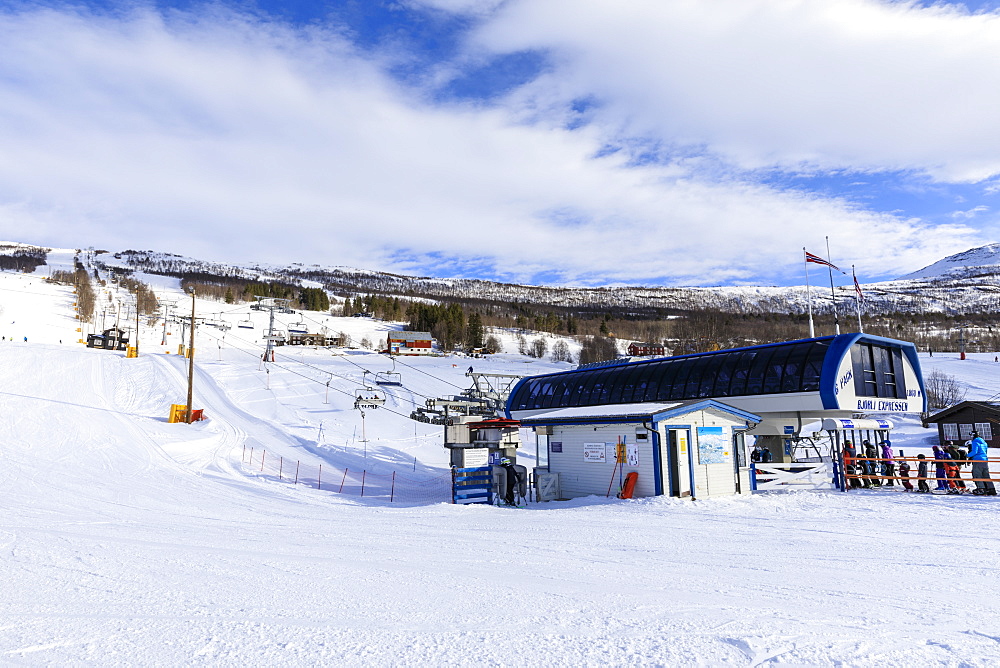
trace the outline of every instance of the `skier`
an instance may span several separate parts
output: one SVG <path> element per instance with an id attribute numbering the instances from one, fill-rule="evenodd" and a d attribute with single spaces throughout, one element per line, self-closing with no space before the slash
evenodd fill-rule
<path id="1" fill-rule="evenodd" d="M 932 447 L 935 460 L 935 469 L 937 484 L 936 489 L 947 491 L 949 487 L 947 480 L 947 476 L 946 467 L 944 462 L 948 459 L 947 453 L 936 445 Z"/>
<path id="2" fill-rule="evenodd" d="M 961 493 L 958 482 L 956 482 L 959 475 L 958 466 L 953 458 L 947 448 L 943 450 L 945 457 L 945 469 L 948 480 L 948 494 L 957 494 Z"/>
<path id="3" fill-rule="evenodd" d="M 904 491 L 911 492 L 915 489 L 909 479 L 911 467 L 905 459 L 899 463 L 899 476 L 902 478 L 901 483 L 904 488 Z"/>
<path id="4" fill-rule="evenodd" d="M 867 438 L 863 443 L 866 461 L 864 462 L 867 474 L 869 475 L 869 481 L 871 486 L 882 486 L 882 481 L 878 476 L 876 459 L 879 457 L 875 447 Z"/>
<path id="5" fill-rule="evenodd" d="M 844 454 L 845 474 L 848 479 L 851 488 L 857 488 L 861 487 L 861 482 L 858 477 L 857 472 L 857 468 L 854 461 L 856 458 L 856 449 L 852 442 L 848 440 L 844 445 Z"/>
<path id="6" fill-rule="evenodd" d="M 946 465 L 950 477 L 960 492 L 964 492 L 967 488 L 961 477 L 962 460 L 966 459 L 967 455 L 965 452 L 957 448 L 954 443 L 949 441 L 945 450 L 948 454 L 951 460 L 950 464 Z"/>
<path id="7" fill-rule="evenodd" d="M 515 491 L 519 485 L 520 481 L 520 474 L 511 462 L 510 458 L 501 458 L 500 465 L 505 471 L 505 487 L 502 497 L 505 505 L 512 506 L 516 506 L 515 495 Z"/>
<path id="8" fill-rule="evenodd" d="M 891 447 L 891 442 L 887 440 L 883 440 L 880 444 L 882 453 L 882 474 L 886 479 L 885 485 L 890 486 L 894 486 L 894 482 L 893 478 L 895 475 L 894 454 Z"/>
<path id="9" fill-rule="evenodd" d="M 928 474 L 928 463 L 926 460 L 925 455 L 919 454 L 917 458 L 918 460 L 918 491 L 922 493 L 929 493 L 930 489 L 927 482 Z"/>
<path id="10" fill-rule="evenodd" d="M 981 438 L 977 431 L 972 432 L 973 437 L 970 442 L 968 458 L 973 461 L 972 468 L 972 476 L 975 481 L 976 487 L 975 494 L 993 496 L 997 495 L 994 483 L 990 479 L 988 459 L 988 446 L 985 440 Z"/>

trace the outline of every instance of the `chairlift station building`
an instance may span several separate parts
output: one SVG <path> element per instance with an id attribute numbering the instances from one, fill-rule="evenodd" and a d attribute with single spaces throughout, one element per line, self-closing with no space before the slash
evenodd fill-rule
<path id="1" fill-rule="evenodd" d="M 563 497 L 607 493 L 617 458 L 625 459 L 620 468 L 639 473 L 636 495 L 708 496 L 748 492 L 748 436 L 771 452 L 775 461 L 791 461 L 793 442 L 836 424 L 838 431 L 891 429 L 891 422 L 864 418 L 866 414 L 925 413 L 924 385 L 915 346 L 909 342 L 855 333 L 659 359 L 608 363 L 522 379 L 513 389 L 507 404 L 507 416 L 535 429 L 537 437 L 545 442 L 550 472 L 559 472 Z"/>

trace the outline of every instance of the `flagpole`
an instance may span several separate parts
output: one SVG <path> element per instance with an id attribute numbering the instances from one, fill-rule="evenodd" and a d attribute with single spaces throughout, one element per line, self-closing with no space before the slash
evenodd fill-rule
<path id="1" fill-rule="evenodd" d="M 856 291 L 857 319 L 858 317 L 858 329 L 859 333 L 863 333 L 863 329 L 861 315 L 861 304 L 862 296 L 856 276 L 855 267 L 852 263 L 852 276 Z"/>
<path id="2" fill-rule="evenodd" d="M 835 334 L 840 335 L 839 317 L 836 306 L 834 285 L 832 271 L 832 258 L 830 252 L 829 241 L 829 237 L 826 235 L 827 254 L 828 266 L 831 290 L 831 294 L 835 327 Z"/>
<path id="3" fill-rule="evenodd" d="M 803 247 L 804 257 L 804 265 L 806 282 L 809 323 L 809 338 L 815 338 L 815 334 L 811 298 L 811 292 L 808 275 L 808 261 L 805 247 Z"/>

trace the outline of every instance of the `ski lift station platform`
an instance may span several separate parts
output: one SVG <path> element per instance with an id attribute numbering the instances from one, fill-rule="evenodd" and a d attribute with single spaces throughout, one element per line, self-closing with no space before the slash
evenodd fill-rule
<path id="1" fill-rule="evenodd" d="M 770 451 L 774 462 L 793 462 L 797 445 L 814 442 L 822 434 L 834 448 L 846 439 L 885 437 L 892 428 L 891 415 L 926 412 L 924 385 L 915 346 L 907 342 L 856 333 L 650 360 L 618 361 L 523 379 L 512 389 L 506 408 L 506 416 L 534 429 L 540 450 L 548 453 L 548 471 L 559 474 L 562 497 L 606 494 L 619 474 L 637 471 L 636 496 L 702 497 L 750 492 L 748 446 L 757 445 Z"/>

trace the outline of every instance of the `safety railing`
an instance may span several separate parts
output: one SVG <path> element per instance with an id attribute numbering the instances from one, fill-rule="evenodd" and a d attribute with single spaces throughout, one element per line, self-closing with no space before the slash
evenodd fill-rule
<path id="1" fill-rule="evenodd" d="M 439 475 L 420 478 L 407 472 L 376 473 L 365 469 L 355 470 L 330 466 L 305 464 L 298 460 L 287 459 L 280 455 L 268 454 L 266 449 L 244 448 L 242 461 L 249 473 L 263 474 L 285 483 L 310 487 L 323 491 L 356 496 L 360 498 L 385 500 L 392 503 L 431 503 L 448 502 L 452 501 L 451 471 Z"/>
<path id="2" fill-rule="evenodd" d="M 834 467 L 828 462 L 802 462 L 800 463 L 753 463 L 750 469 L 751 481 L 751 490 L 756 491 L 803 489 L 830 489 L 835 487 Z"/>
<path id="3" fill-rule="evenodd" d="M 953 494 L 973 493 L 996 496 L 996 484 L 1000 482 L 1000 475 L 995 469 L 1000 468 L 1000 458 L 990 458 L 986 460 L 964 460 L 909 457 L 888 458 L 843 457 L 841 481 L 837 486 L 846 492 L 853 489 L 892 488 L 898 486 L 907 491 L 930 492 L 941 491 Z M 986 463 L 986 477 L 963 476 L 963 467 Z M 910 470 L 904 476 L 899 467 L 904 462 Z M 920 464 L 926 465 L 927 475 L 920 476 Z"/>

